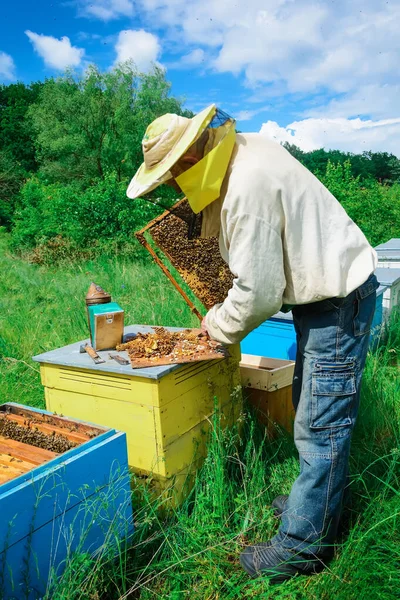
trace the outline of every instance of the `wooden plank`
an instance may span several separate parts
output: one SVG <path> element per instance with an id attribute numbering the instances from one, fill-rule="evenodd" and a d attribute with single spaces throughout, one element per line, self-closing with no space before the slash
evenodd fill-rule
<path id="1" fill-rule="evenodd" d="M 15 441 L 0 435 L 0 453 L 8 454 L 21 459 L 34 465 L 39 465 L 59 455 L 57 453 L 36 447 L 20 442 Z"/>
<path id="2" fill-rule="evenodd" d="M 285 367 L 289 365 L 293 365 L 294 361 L 285 360 L 279 359 L 275 359 L 256 355 L 242 354 L 241 362 L 241 366 L 248 366 L 259 367 L 264 369 L 271 370 Z"/>
<path id="3" fill-rule="evenodd" d="M 170 358 L 170 355 L 163 357 L 151 359 L 143 358 L 136 358 L 131 360 L 131 365 L 133 369 L 168 365 L 175 364 L 187 364 L 195 362 L 217 360 L 222 360 L 227 357 L 226 352 L 211 352 L 207 354 L 196 354 L 189 356 L 184 356 L 177 358 Z"/>
<path id="4" fill-rule="evenodd" d="M 52 435 L 53 433 L 64 436 L 72 442 L 79 444 L 84 442 L 91 438 L 87 434 L 79 433 L 74 431 L 70 431 L 65 427 L 62 428 L 49 424 L 40 421 L 36 418 L 34 422 L 30 423 L 26 421 L 31 417 L 24 417 L 20 415 L 9 413 L 6 418 L 17 423 L 22 427 L 26 427 L 28 425 L 32 430 L 37 429 L 42 432 L 48 435 Z"/>
<path id="5" fill-rule="evenodd" d="M 11 476 L 6 472 L 0 471 L 0 484 L 2 484 L 14 478 L 16 476 Z"/>
<path id="6" fill-rule="evenodd" d="M 119 376 L 113 373 L 97 372 L 48 364 L 41 364 L 41 370 L 45 384 L 45 390 L 54 391 L 55 395 L 59 390 L 70 396 L 71 400 L 79 398 L 80 403 L 86 404 L 87 396 L 120 401 L 129 403 L 137 401 L 141 404 L 152 406 L 157 403 L 159 380 L 142 377 L 136 377 L 133 369 L 130 376 L 124 374 Z M 83 416 L 82 411 L 72 411 L 67 404 L 63 405 L 55 401 L 50 405 L 46 403 L 47 409 L 54 413 L 74 415 L 81 419 L 91 419 L 95 422 L 107 423 L 98 419 L 95 411 Z"/>
<path id="7" fill-rule="evenodd" d="M 86 423 L 80 423 L 65 417 L 54 414 L 51 415 L 24 408 L 19 407 L 7 405 L 0 406 L 0 413 L 5 407 L 7 410 L 9 415 L 13 415 L 20 416 L 24 418 L 31 418 L 36 420 L 43 419 L 43 423 L 59 428 L 62 430 L 66 429 L 71 432 L 85 436 L 85 439 L 90 439 L 104 432 L 104 428 L 93 425 L 93 426 Z"/>
<path id="8" fill-rule="evenodd" d="M 0 465 L 0 476 L 7 481 L 8 480 L 12 479 L 21 475 L 27 471 L 16 467 L 7 465 Z"/>
<path id="9" fill-rule="evenodd" d="M 290 385 L 292 384 L 294 370 L 294 366 L 287 365 L 289 367 L 267 372 L 261 369 L 249 367 L 241 367 L 242 386 L 267 391 L 274 391 Z"/>
<path id="10" fill-rule="evenodd" d="M 32 464 L 17 458 L 11 455 L 0 453 L 0 484 L 5 482 L 29 471 L 33 468 Z"/>
<path id="11" fill-rule="evenodd" d="M 76 415 L 81 419 L 91 420 L 106 424 L 110 427 L 125 431 L 138 440 L 142 438 L 151 438 L 154 445 L 155 441 L 154 407 L 146 404 L 142 404 L 140 394 L 131 394 L 131 402 L 126 402 L 122 400 L 106 398 L 93 395 L 88 395 L 77 392 L 73 393 L 64 390 L 54 389 L 46 389 L 46 405 L 51 409 Z"/>
<path id="12" fill-rule="evenodd" d="M 32 464 L 26 461 L 21 460 L 23 459 L 16 458 L 13 456 L 8 454 L 0 453 L 0 465 L 15 466 L 20 469 L 21 469 L 25 472 L 31 470 L 32 468 Z"/>
<path id="13" fill-rule="evenodd" d="M 258 420 L 266 426 L 270 435 L 274 436 L 276 433 L 275 423 L 286 429 L 289 433 L 293 432 L 294 411 L 292 404 L 292 386 L 288 386 L 273 392 L 270 392 L 248 388 L 245 393 L 248 401 L 256 410 Z"/>

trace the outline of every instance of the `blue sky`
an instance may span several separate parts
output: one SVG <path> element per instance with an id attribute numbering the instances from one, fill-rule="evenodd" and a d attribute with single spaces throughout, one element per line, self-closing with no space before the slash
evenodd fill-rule
<path id="1" fill-rule="evenodd" d="M 400 156 L 400 37 L 397 32 L 400 19 L 400 2 L 383 0 L 221 0 L 120 0 L 71 0 L 48 2 L 41 0 L 3 0 L 0 27 L 0 81 L 4 83 L 20 80 L 27 82 L 61 74 L 68 64 L 82 70 L 91 62 L 107 70 L 119 59 L 132 58 L 142 70 L 148 70 L 153 61 L 161 64 L 166 70 L 174 95 L 186 98 L 186 107 L 196 111 L 213 102 L 237 118 L 239 128 L 244 131 L 260 131 L 280 141 L 290 141 L 307 150 L 320 147 L 335 148 L 357 152 L 364 150 L 387 150 Z"/>

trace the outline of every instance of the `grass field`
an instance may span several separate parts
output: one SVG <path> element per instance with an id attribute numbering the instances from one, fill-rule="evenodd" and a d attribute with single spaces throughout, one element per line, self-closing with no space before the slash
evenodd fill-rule
<path id="1" fill-rule="evenodd" d="M 373 354 L 369 354 L 363 383 L 361 411 L 354 438 L 351 461 L 352 499 L 344 514 L 342 535 L 338 543 L 335 557 L 324 572 L 311 578 L 300 577 L 279 586 L 270 586 L 267 580 L 249 581 L 238 564 L 239 553 L 246 543 L 270 538 L 278 526 L 269 507 L 275 495 L 289 491 L 298 469 L 296 452 L 292 440 L 282 433 L 273 441 L 267 440 L 250 413 L 244 412 L 244 434 L 240 440 L 235 429 L 221 432 L 216 414 L 207 460 L 198 477 L 195 488 L 185 504 L 169 516 L 162 516 L 146 491 L 138 488 L 134 494 L 136 532 L 131 547 L 121 551 L 117 559 L 112 559 L 106 549 L 103 556 L 96 560 L 84 555 L 72 557 L 64 576 L 50 594 L 48 600 L 113 600 L 118 598 L 216 600 L 249 598 L 305 600 L 367 599 L 392 600 L 399 597 L 400 581 L 400 398 L 400 321 L 392 321 L 387 341 Z M 87 337 L 84 300 L 89 283 L 93 280 L 112 292 L 125 309 L 127 323 L 194 326 L 198 323 L 174 289 L 152 263 L 128 264 L 120 260 L 101 257 L 96 261 L 50 269 L 28 264 L 7 254 L 5 234 L 0 237 L 0 402 L 14 401 L 41 407 L 44 403 L 38 370 L 30 356 Z"/>

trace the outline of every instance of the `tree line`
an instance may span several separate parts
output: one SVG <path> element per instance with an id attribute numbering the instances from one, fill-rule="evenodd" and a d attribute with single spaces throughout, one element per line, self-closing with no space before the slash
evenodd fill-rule
<path id="1" fill-rule="evenodd" d="M 57 250 L 63 256 L 89 246 L 128 247 L 132 250 L 132 232 L 155 214 L 156 209 L 147 203 L 133 203 L 126 200 L 125 193 L 127 183 L 142 162 L 141 140 L 148 124 L 158 116 L 170 112 L 190 117 L 192 113 L 184 109 L 182 100 L 173 96 L 164 71 L 155 65 L 149 73 L 140 73 L 132 63 L 123 63 L 104 73 L 92 65 L 82 75 L 68 70 L 63 76 L 29 84 L 19 83 L 0 86 L 0 224 L 11 230 L 13 249 L 36 251 L 38 263 L 50 247 L 53 258 Z M 397 230 L 399 200 L 400 160 L 392 154 L 383 152 L 355 154 L 323 149 L 305 152 L 293 145 L 286 144 L 286 148 L 333 191 L 355 220 L 360 222 L 373 243 Z M 172 199 L 173 190 L 160 188 L 155 195 Z M 380 226 L 375 222 L 378 214 L 385 227 Z M 373 212 L 366 207 L 368 203 L 374 206 Z"/>

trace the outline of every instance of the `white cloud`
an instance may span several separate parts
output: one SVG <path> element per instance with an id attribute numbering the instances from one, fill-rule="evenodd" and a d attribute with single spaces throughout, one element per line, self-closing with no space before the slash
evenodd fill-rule
<path id="1" fill-rule="evenodd" d="M 202 65 L 206 59 L 206 55 L 203 49 L 197 48 L 187 54 L 183 55 L 179 60 L 167 64 L 168 69 L 186 69 L 191 68 Z"/>
<path id="2" fill-rule="evenodd" d="M 134 11 L 133 0 L 81 0 L 80 4 L 82 15 L 97 18 L 104 21 L 108 21 L 119 18 L 132 16 Z"/>
<path id="3" fill-rule="evenodd" d="M 115 47 L 117 54 L 115 63 L 131 60 L 135 63 L 139 70 L 144 72 L 148 71 L 153 63 L 156 63 L 158 58 L 161 53 L 161 47 L 157 36 L 143 30 L 125 30 L 120 32 Z"/>
<path id="4" fill-rule="evenodd" d="M 163 27 L 170 42 L 207 48 L 207 54 L 215 58 L 208 66 L 218 71 L 245 75 L 246 85 L 257 90 L 267 85 L 272 96 L 277 90 L 283 95 L 291 96 L 317 94 L 324 97 L 321 104 L 333 96 L 347 95 L 352 113 L 346 114 L 346 102 L 340 103 L 344 112 L 340 113 L 340 104 L 335 104 L 335 113 L 346 117 L 359 114 L 371 114 L 365 110 L 360 88 L 373 85 L 378 96 L 380 92 L 385 106 L 385 86 L 397 84 L 400 47 L 398 24 L 400 20 L 400 3 L 383 0 L 321 0 L 317 3 L 313 0 L 248 0 L 244 3 L 237 0 L 190 0 L 136 0 L 141 15 L 151 28 L 156 18 L 157 27 Z M 400 112 L 392 104 L 381 110 L 379 115 L 385 118 L 397 116 Z"/>
<path id="5" fill-rule="evenodd" d="M 205 61 L 205 54 L 204 50 L 200 48 L 197 48 L 185 55 L 181 58 L 180 62 L 183 66 L 187 66 L 188 67 L 198 65 Z"/>
<path id="6" fill-rule="evenodd" d="M 334 118 L 345 116 L 351 117 L 360 116 L 369 116 L 377 119 L 386 117 L 389 115 L 398 115 L 400 112 L 400 84 L 369 84 L 358 86 L 355 90 L 331 100 L 325 105 L 307 111 L 303 116 L 326 116 Z"/>
<path id="7" fill-rule="evenodd" d="M 264 107 L 256 109 L 250 110 L 252 109 L 247 109 L 239 110 L 239 112 L 235 112 L 235 119 L 238 121 L 247 121 L 252 119 L 259 114 L 266 111 L 270 110 L 270 107 L 266 106 L 268 107 Z"/>
<path id="8" fill-rule="evenodd" d="M 335 118 L 309 118 L 289 124 L 285 127 L 280 127 L 277 122 L 269 121 L 263 124 L 259 132 L 278 142 L 288 142 L 296 145 L 305 151 L 309 151 L 321 148 L 330 149 L 339 149 L 345 151 L 357 153 L 370 150 L 391 152 L 400 157 L 400 118 L 387 119 L 374 121 L 370 120 Z"/>
<path id="9" fill-rule="evenodd" d="M 69 38 L 65 36 L 60 39 L 50 36 L 35 33 L 29 30 L 25 31 L 35 50 L 43 59 L 46 65 L 54 69 L 63 70 L 67 67 L 78 67 L 81 63 L 85 53 L 84 49 L 72 46 Z"/>
<path id="10" fill-rule="evenodd" d="M 0 51 L 0 78 L 7 80 L 11 80 L 15 79 L 15 65 L 12 57 L 8 54 L 4 52 Z"/>

